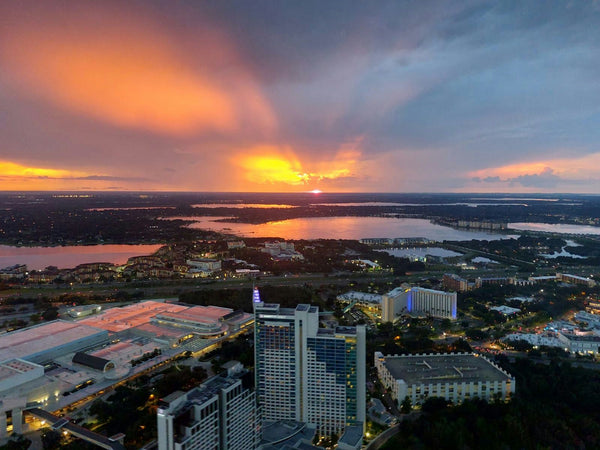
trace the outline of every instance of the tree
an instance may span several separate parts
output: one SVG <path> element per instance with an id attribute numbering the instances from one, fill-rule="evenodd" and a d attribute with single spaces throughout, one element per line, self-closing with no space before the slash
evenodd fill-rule
<path id="1" fill-rule="evenodd" d="M 0 450 L 25 450 L 30 448 L 32 441 L 19 434 L 17 434 L 12 436 L 10 440 L 4 445 L 0 446 Z"/>
<path id="2" fill-rule="evenodd" d="M 401 413 L 406 414 L 410 413 L 410 412 L 412 408 L 412 404 L 410 399 L 407 395 L 402 402 L 401 404 L 400 411 Z"/>
<path id="3" fill-rule="evenodd" d="M 452 323 L 450 319 L 446 318 L 442 320 L 440 326 L 442 330 L 446 331 L 452 328 Z"/>
<path id="4" fill-rule="evenodd" d="M 54 307 L 49 307 L 51 308 L 46 309 L 42 314 L 43 319 L 47 321 L 57 320 L 59 314 L 58 312 L 58 308 Z"/>
<path id="5" fill-rule="evenodd" d="M 40 321 L 41 319 L 41 318 L 40 314 L 35 313 L 35 314 L 30 315 L 30 321 L 35 323 Z"/>
<path id="6" fill-rule="evenodd" d="M 51 429 L 47 429 L 42 433 L 41 438 L 42 444 L 44 450 L 49 450 L 56 449 L 60 448 L 60 445 L 62 438 L 61 434 Z"/>
<path id="7" fill-rule="evenodd" d="M 430 397 L 425 400 L 422 406 L 422 412 L 425 414 L 434 414 L 438 413 L 447 409 L 449 402 L 445 398 L 441 397 Z"/>

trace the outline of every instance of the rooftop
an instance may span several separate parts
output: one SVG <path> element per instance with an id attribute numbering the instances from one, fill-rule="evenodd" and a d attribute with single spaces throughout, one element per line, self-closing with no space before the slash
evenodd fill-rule
<path id="1" fill-rule="evenodd" d="M 427 354 L 422 355 L 386 356 L 384 364 L 392 376 L 398 380 L 404 380 L 408 385 L 419 384 L 431 384 L 454 381 L 458 382 L 503 381 L 510 379 L 508 375 L 492 364 L 486 358 L 473 354 Z"/>
<path id="2" fill-rule="evenodd" d="M 335 333 L 337 334 L 352 335 L 356 335 L 357 331 L 357 327 L 355 326 L 337 326 L 335 329 Z"/>
<path id="3" fill-rule="evenodd" d="M 166 317 L 181 320 L 205 323 L 217 323 L 233 311 L 233 309 L 214 306 L 195 306 L 193 307 L 189 307 L 180 311 L 166 312 L 160 314 L 161 317 Z"/>
<path id="4" fill-rule="evenodd" d="M 263 426 L 263 442 L 274 444 L 281 443 L 297 435 L 306 428 L 306 424 L 302 422 L 298 422 L 290 420 L 280 420 L 282 421 L 270 422 L 266 422 Z"/>
<path id="5" fill-rule="evenodd" d="M 338 442 L 340 443 L 344 443 L 351 446 L 356 446 L 360 441 L 362 444 L 363 433 L 363 429 L 362 425 L 360 426 L 357 425 L 353 426 L 348 426 L 340 438 Z"/>
<path id="6" fill-rule="evenodd" d="M 388 297 L 395 297 L 401 294 L 407 290 L 403 287 L 397 287 L 385 294 Z"/>
<path id="7" fill-rule="evenodd" d="M 190 408 L 194 404 L 201 405 L 210 400 L 222 390 L 232 386 L 240 380 L 238 377 L 231 377 L 219 375 L 216 375 L 197 387 L 184 394 L 179 393 L 179 394 L 174 393 L 169 395 L 162 400 L 163 405 L 169 409 L 168 414 L 175 416 L 179 415 Z M 185 395 L 185 402 L 176 404 L 176 407 L 171 408 L 170 403 L 180 398 L 183 395 Z"/>
<path id="8" fill-rule="evenodd" d="M 594 335 L 579 335 L 568 333 L 559 333 L 562 335 L 566 338 L 571 341 L 582 342 L 600 342 L 600 336 Z"/>
<path id="9" fill-rule="evenodd" d="M 82 320 L 78 323 L 88 325 L 103 329 L 112 332 L 118 332 L 149 323 L 151 318 L 158 314 L 170 312 L 179 312 L 190 308 L 182 305 L 153 301 L 144 301 L 144 302 L 133 304 L 123 307 L 113 308 L 108 310 L 101 314 Z"/>
<path id="10" fill-rule="evenodd" d="M 184 337 L 189 334 L 189 331 L 184 329 L 178 328 L 170 327 L 163 325 L 157 326 L 159 325 L 149 324 L 145 324 L 135 327 L 134 331 L 139 331 L 150 334 L 158 338 L 162 337 L 172 339 L 179 339 Z"/>
<path id="11" fill-rule="evenodd" d="M 16 359 L 11 360 L 0 363 L 0 381 L 10 378 L 18 374 L 32 371 L 40 367 L 39 365 L 22 360 Z"/>

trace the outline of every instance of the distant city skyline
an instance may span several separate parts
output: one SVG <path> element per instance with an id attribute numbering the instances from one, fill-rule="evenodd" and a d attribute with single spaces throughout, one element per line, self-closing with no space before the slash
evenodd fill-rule
<path id="1" fill-rule="evenodd" d="M 281 2 L 271 1 L 171 2 L 157 1 L 3 2 L 0 6 L 0 190 L 79 190 L 305 192 L 550 192 L 599 193 L 600 165 L 600 82 L 600 6 L 598 2 L 420 1 L 319 1 Z"/>

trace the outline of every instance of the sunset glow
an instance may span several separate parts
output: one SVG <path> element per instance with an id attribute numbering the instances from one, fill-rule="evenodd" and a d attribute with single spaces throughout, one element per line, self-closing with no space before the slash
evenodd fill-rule
<path id="1" fill-rule="evenodd" d="M 235 54 L 221 35 L 206 27 L 203 32 L 218 48 L 199 49 L 199 56 L 206 70 L 195 70 L 181 57 L 157 25 L 140 19 L 139 23 L 125 24 L 110 20 L 110 27 L 103 27 L 95 21 L 89 26 L 73 22 L 67 29 L 46 24 L 42 29 L 27 23 L 9 28 L 7 38 L 0 42 L 0 56 L 19 76 L 16 87 L 44 98 L 76 113 L 90 116 L 119 126 L 140 128 L 178 134 L 211 130 L 223 132 L 231 131 L 246 121 L 262 127 L 273 128 L 274 120 L 270 109 L 247 75 L 241 71 L 232 78 L 215 76 L 213 68 L 226 58 L 228 64 L 238 64 Z M 151 32 L 147 26 L 155 27 Z"/>
<path id="2" fill-rule="evenodd" d="M 334 180 L 351 175 L 351 171 L 347 166 L 352 167 L 356 162 L 347 155 L 338 155 L 336 159 L 327 161 L 322 160 L 311 164 L 307 163 L 303 164 L 289 147 L 280 148 L 273 146 L 260 146 L 246 151 L 244 155 L 239 155 L 234 161 L 242 170 L 242 176 L 247 182 L 260 185 L 305 186 L 324 180 Z M 254 155 L 246 155 L 246 153 L 254 153 Z"/>
<path id="3" fill-rule="evenodd" d="M 54 178 L 77 177 L 85 176 L 86 174 L 82 172 L 72 172 L 67 170 L 48 168 L 30 167 L 7 161 L 0 161 L 0 178 L 7 179 L 11 179 L 46 178 Z"/>
<path id="4" fill-rule="evenodd" d="M 554 2 L 538 14 L 524 3 L 412 3 L 407 14 L 407 1 L 351 2 L 343 5 L 343 20 L 336 0 L 327 6 L 306 2 L 278 3 L 250 2 L 233 5 L 227 2 L 77 2 L 67 7 L 57 2 L 0 2 L 0 149 L 2 190 L 123 190 L 305 192 L 317 189 L 332 192 L 597 192 L 600 167 L 597 124 L 600 87 L 597 80 L 600 28 L 594 2 Z M 534 41 L 536 58 L 530 57 Z M 503 37 L 493 30 L 505 30 Z"/>
<path id="5" fill-rule="evenodd" d="M 471 172 L 469 176 L 482 178 L 491 177 L 498 177 L 501 179 L 510 179 L 525 176 L 551 174 L 569 177 L 591 177 L 596 173 L 596 169 L 600 164 L 600 153 L 595 153 L 582 157 L 549 159 L 544 161 L 527 163 L 510 165 Z"/>

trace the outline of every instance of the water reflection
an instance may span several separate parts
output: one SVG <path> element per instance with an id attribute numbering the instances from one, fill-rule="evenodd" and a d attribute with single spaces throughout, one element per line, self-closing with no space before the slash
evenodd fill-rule
<path id="1" fill-rule="evenodd" d="M 267 204 L 247 203 L 249 204 L 241 203 L 210 203 L 206 204 L 192 204 L 191 207 L 198 208 L 234 208 L 238 209 L 247 208 L 251 208 L 266 209 L 273 208 L 284 209 L 295 208 L 296 206 L 284 204 Z"/>
<path id="2" fill-rule="evenodd" d="M 129 257 L 152 254 L 162 246 L 161 244 L 147 245 L 114 245 L 67 246 L 63 247 L 16 247 L 0 245 L 0 268 L 18 264 L 26 264 L 29 270 L 41 270 L 48 266 L 55 266 L 59 268 L 72 268 L 80 264 L 96 262 L 108 262 L 116 264 L 124 264 Z"/>
<path id="3" fill-rule="evenodd" d="M 432 223 L 424 219 L 373 217 L 333 217 L 301 218 L 257 224 L 215 222 L 216 217 L 188 217 L 184 219 L 196 221 L 189 226 L 193 228 L 209 229 L 242 236 L 255 237 L 267 236 L 288 239 L 346 239 L 357 240 L 363 238 L 379 238 L 424 237 L 436 241 L 451 240 L 465 240 L 478 239 L 493 240 L 504 239 L 517 236 L 511 235 L 493 234 L 489 232 L 458 230 Z M 180 216 L 169 219 L 182 219 Z"/>
<path id="4" fill-rule="evenodd" d="M 600 227 L 586 225 L 564 224 L 533 223 L 509 223 L 507 228 L 518 230 L 530 231 L 547 232 L 569 234 L 583 234 L 600 235 Z"/>

